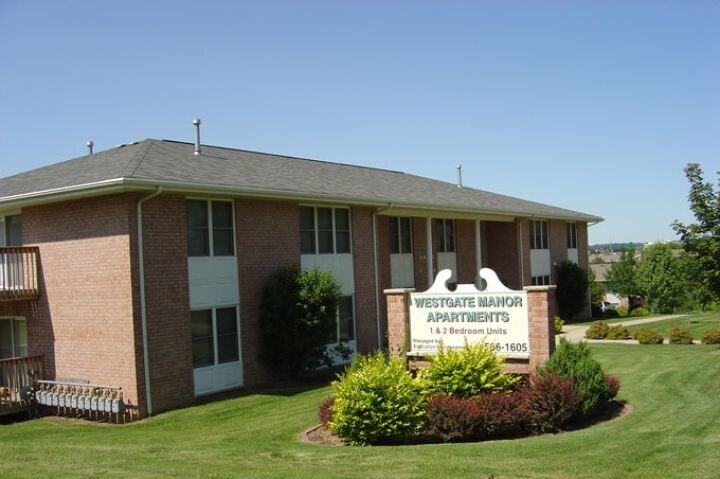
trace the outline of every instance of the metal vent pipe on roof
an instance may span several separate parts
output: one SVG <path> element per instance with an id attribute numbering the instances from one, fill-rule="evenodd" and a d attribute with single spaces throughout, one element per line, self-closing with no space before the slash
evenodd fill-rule
<path id="1" fill-rule="evenodd" d="M 88 154 L 91 155 L 93 154 L 93 149 L 94 143 L 92 140 L 88 140 L 86 143 L 86 145 L 88 149 Z"/>
<path id="2" fill-rule="evenodd" d="M 456 168 L 457 168 L 457 184 L 458 188 L 462 188 L 462 165 L 460 164 L 458 164 Z"/>
<path id="3" fill-rule="evenodd" d="M 194 155 L 200 155 L 201 153 L 200 140 L 200 127 L 201 121 L 199 118 L 195 118 L 192 123 L 195 127 L 195 146 Z"/>

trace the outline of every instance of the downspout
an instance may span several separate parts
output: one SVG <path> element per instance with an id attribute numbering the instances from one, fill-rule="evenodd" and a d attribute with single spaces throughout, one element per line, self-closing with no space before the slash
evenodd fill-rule
<path id="1" fill-rule="evenodd" d="M 378 257 L 377 226 L 377 212 L 373 212 L 373 217 L 372 215 L 373 222 L 372 226 L 373 244 L 374 275 L 376 298 L 376 312 L 377 336 L 378 350 L 382 350 L 382 340 L 381 321 L 380 317 L 381 313 L 380 300 L 379 274 Z"/>
<path id="2" fill-rule="evenodd" d="M 152 401 L 150 379 L 149 357 L 147 327 L 146 301 L 145 288 L 144 259 L 143 233 L 142 218 L 142 204 L 147 201 L 159 195 L 162 191 L 162 187 L 157 186 L 155 192 L 145 197 L 138 200 L 137 207 L 138 256 L 139 266 L 140 295 L 141 315 L 142 342 L 146 399 L 147 416 L 152 416 Z"/>
<path id="3" fill-rule="evenodd" d="M 432 231 L 432 218 L 427 216 L 426 221 L 426 239 L 427 269 L 428 288 L 431 287 L 434 281 L 434 273 L 433 254 Z"/>
<path id="4" fill-rule="evenodd" d="M 521 273 L 520 281 L 521 289 L 524 285 L 524 258 L 523 243 L 522 222 L 518 222 L 518 234 L 520 262 L 520 275 Z"/>

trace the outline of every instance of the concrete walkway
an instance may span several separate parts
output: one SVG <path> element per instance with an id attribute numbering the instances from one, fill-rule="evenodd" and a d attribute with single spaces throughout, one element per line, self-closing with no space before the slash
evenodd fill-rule
<path id="1" fill-rule="evenodd" d="M 617 343 L 628 344 L 638 344 L 638 341 L 634 340 L 595 340 L 585 339 L 585 334 L 589 327 L 589 325 L 577 325 L 571 324 L 563 326 L 563 334 L 557 335 L 556 337 L 556 341 L 563 337 L 570 342 L 577 342 L 583 340 L 589 342 L 608 343 L 619 344 Z M 685 315 L 666 315 L 635 319 L 630 319 L 612 324 L 610 326 L 622 325 L 627 327 L 641 324 L 667 320 L 687 316 Z"/>

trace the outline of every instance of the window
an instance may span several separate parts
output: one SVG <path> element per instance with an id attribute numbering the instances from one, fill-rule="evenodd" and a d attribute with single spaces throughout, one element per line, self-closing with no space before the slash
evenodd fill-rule
<path id="1" fill-rule="evenodd" d="M 345 341 L 350 341 L 355 339 L 354 310 L 353 295 L 349 295 L 345 296 L 341 296 L 338 301 L 336 320 L 336 332 L 330 336 L 329 341 L 331 343 L 337 343 Z"/>
<path id="2" fill-rule="evenodd" d="M 16 215 L 10 215 L 3 217 L 0 216 L 0 246 L 22 246 L 22 216 L 18 214 Z"/>
<path id="3" fill-rule="evenodd" d="M 411 226 L 411 219 L 408 217 L 389 217 L 390 252 L 393 254 L 397 254 L 412 253 Z"/>
<path id="4" fill-rule="evenodd" d="M 186 200 L 187 218 L 187 243 L 189 256 L 234 256 L 234 250 L 233 207 L 232 202 L 226 201 L 196 200 Z"/>
<path id="5" fill-rule="evenodd" d="M 198 368 L 231 362 L 239 361 L 239 351 L 237 317 L 236 307 L 216 308 L 191 312 L 193 368 Z"/>
<path id="6" fill-rule="evenodd" d="M 567 249 L 577 249 L 577 223 L 566 223 L 567 239 Z"/>
<path id="7" fill-rule="evenodd" d="M 0 318 L 0 359 L 4 359 L 18 357 L 27 356 L 27 328 L 25 318 Z"/>
<path id="8" fill-rule="evenodd" d="M 539 276 L 533 276 L 531 279 L 531 285 L 535 286 L 542 285 L 549 285 L 550 283 L 550 276 L 548 275 L 543 275 Z"/>
<path id="9" fill-rule="evenodd" d="M 548 249 L 548 225 L 547 221 L 533 221 L 529 221 L 530 239 L 530 249 Z"/>
<path id="10" fill-rule="evenodd" d="M 300 236 L 301 254 L 331 254 L 350 253 L 351 249 L 350 242 L 350 225 L 349 210 L 345 208 L 335 208 L 300 206 Z"/>
<path id="11" fill-rule="evenodd" d="M 454 221 L 450 219 L 438 219 L 436 222 L 438 252 L 455 252 Z"/>

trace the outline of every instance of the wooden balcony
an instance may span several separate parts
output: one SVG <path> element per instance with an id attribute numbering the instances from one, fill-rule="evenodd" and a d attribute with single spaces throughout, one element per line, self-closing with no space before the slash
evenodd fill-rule
<path id="1" fill-rule="evenodd" d="M 38 273 L 38 267 L 39 247 L 0 247 L 0 302 L 39 300 Z"/>
<path id="2" fill-rule="evenodd" d="M 30 401 L 24 400 L 21 396 L 21 392 L 24 387 L 32 386 L 37 380 L 42 378 L 42 356 L 32 356 L 7 359 L 0 359 L 0 415 L 9 414 L 28 410 L 31 405 Z"/>

